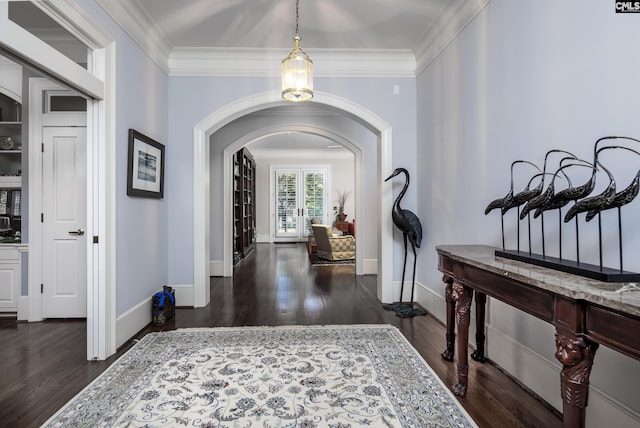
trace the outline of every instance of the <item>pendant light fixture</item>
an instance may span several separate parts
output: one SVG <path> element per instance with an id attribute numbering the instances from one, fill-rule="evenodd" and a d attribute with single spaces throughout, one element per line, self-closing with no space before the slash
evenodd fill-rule
<path id="1" fill-rule="evenodd" d="M 282 96 L 286 101 L 295 102 L 299 102 L 310 101 L 313 97 L 313 63 L 309 57 L 300 46 L 300 38 L 298 33 L 299 21 L 299 0 L 296 0 L 296 24 L 293 49 L 286 58 L 282 60 Z"/>

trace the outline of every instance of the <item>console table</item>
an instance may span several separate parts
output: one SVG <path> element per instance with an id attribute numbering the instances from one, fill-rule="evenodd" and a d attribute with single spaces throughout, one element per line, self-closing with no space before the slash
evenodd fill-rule
<path id="1" fill-rule="evenodd" d="M 471 303 L 474 293 L 476 297 L 476 351 L 471 355 L 475 360 L 484 361 L 484 323 L 486 296 L 490 296 L 554 325 L 555 329 L 556 357 L 563 365 L 560 375 L 560 385 L 563 404 L 563 427 L 584 427 L 589 385 L 589 377 L 597 348 L 601 344 L 640 361 L 640 292 L 636 283 L 606 283 L 522 262 L 495 257 L 496 248 L 480 245 L 442 245 L 436 247 L 439 259 L 439 269 L 444 276 L 447 307 L 446 332 L 447 349 L 441 354 L 444 359 L 453 361 L 454 352 L 458 352 L 457 383 L 451 388 L 458 397 L 467 393 L 468 365 L 467 353 Z M 455 323 L 459 329 L 456 338 Z"/>

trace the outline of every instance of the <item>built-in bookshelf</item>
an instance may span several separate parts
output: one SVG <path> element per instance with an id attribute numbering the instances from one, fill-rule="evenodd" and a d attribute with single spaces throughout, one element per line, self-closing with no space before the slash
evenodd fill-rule
<path id="1" fill-rule="evenodd" d="M 234 181 L 234 220 L 233 224 L 234 248 L 234 264 L 246 257 L 255 249 L 255 160 L 249 151 L 245 147 L 234 154 L 234 163 L 233 167 Z"/>
<path id="2" fill-rule="evenodd" d="M 18 312 L 18 303 L 21 295 L 22 277 L 22 253 L 26 252 L 26 246 L 21 243 L 22 191 L 22 107 L 17 92 L 10 90 L 4 86 L 0 86 L 0 297 L 0 312 L 4 316 Z M 21 68 L 18 72 L 21 81 Z M 7 75 L 0 72 L 3 78 Z M 4 79 L 0 85 L 6 84 Z"/>
<path id="3" fill-rule="evenodd" d="M 22 140 L 21 103 L 0 92 L 0 216 L 4 220 L 0 222 L 10 224 L 1 227 L 0 238 L 14 237 L 15 233 L 21 231 L 21 205 L 22 169 Z"/>

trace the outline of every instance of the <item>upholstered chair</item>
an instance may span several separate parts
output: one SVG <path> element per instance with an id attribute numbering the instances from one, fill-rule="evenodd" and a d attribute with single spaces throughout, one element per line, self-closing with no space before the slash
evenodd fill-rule
<path id="1" fill-rule="evenodd" d="M 355 239 L 351 235 L 339 236 L 334 234 L 332 226 L 315 224 L 312 226 L 317 247 L 317 253 L 318 257 L 329 260 L 350 260 L 355 258 Z"/>

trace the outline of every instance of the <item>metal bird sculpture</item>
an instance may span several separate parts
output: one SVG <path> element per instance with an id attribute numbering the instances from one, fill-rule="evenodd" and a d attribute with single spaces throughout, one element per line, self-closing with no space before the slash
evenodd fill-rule
<path id="1" fill-rule="evenodd" d="M 561 168 L 557 172 L 561 172 L 567 181 L 568 187 L 554 194 L 548 202 L 547 204 L 537 208 L 534 213 L 534 218 L 539 217 L 544 211 L 548 211 L 554 209 L 559 209 L 568 204 L 571 200 L 575 200 L 588 195 L 593 190 L 585 185 L 577 187 L 573 187 L 570 177 L 565 172 L 566 167 L 577 166 L 592 167 L 595 171 L 595 167 L 585 161 L 575 158 L 567 157 L 560 161 Z M 573 163 L 566 165 L 561 165 L 567 160 L 574 160 L 582 163 Z M 555 175 L 553 179 L 555 180 Z"/>
<path id="2" fill-rule="evenodd" d="M 502 207 L 501 212 L 504 216 L 511 208 L 518 207 L 524 203 L 537 196 L 542 192 L 544 181 L 543 177 L 544 173 L 540 172 L 531 177 L 524 190 L 514 195 L 511 199 L 506 205 Z M 530 187 L 534 180 L 540 177 L 540 182 L 536 187 L 532 188 Z"/>
<path id="3" fill-rule="evenodd" d="M 556 193 L 550 198 L 546 198 L 546 203 L 544 203 L 535 210 L 534 214 L 534 218 L 540 217 L 545 211 L 558 208 L 558 212 L 560 225 L 562 224 L 561 212 L 561 208 L 569 203 L 569 199 L 565 200 L 562 198 L 553 198 L 558 194 Z M 573 157 L 565 157 L 559 162 L 560 166 L 556 172 L 555 172 L 547 190 L 553 193 L 555 190 L 555 180 L 561 173 L 568 183 L 568 189 L 572 189 L 572 183 L 569 176 L 566 174 L 565 170 L 576 165 L 593 167 L 589 164 L 585 165 L 573 163 L 565 165 L 562 164 L 569 160 L 581 161 Z M 545 242 L 544 220 L 544 216 L 541 216 L 541 222 L 542 252 L 544 257 L 546 255 Z M 562 259 L 562 229 L 560 226 L 558 231 L 559 253 L 559 258 Z M 564 192 L 565 197 L 571 193 L 569 192 Z"/>
<path id="4" fill-rule="evenodd" d="M 593 190 L 595 186 L 596 180 L 596 176 L 597 168 L 596 164 L 597 156 L 599 150 L 598 147 L 600 143 L 607 140 L 620 139 L 633 141 L 640 142 L 640 140 L 628 137 L 611 136 L 607 136 L 598 139 L 594 145 L 594 160 L 592 165 L 594 169 L 590 178 L 586 183 L 581 186 L 575 188 L 572 192 L 571 199 L 577 200 L 584 198 L 590 194 Z"/>
<path id="5" fill-rule="evenodd" d="M 545 191 L 528 200 L 523 209 L 519 213 L 519 219 L 521 220 L 526 217 L 528 219 L 529 239 L 529 251 L 531 254 L 531 246 L 530 217 L 529 215 L 531 211 L 544 205 L 549 202 L 554 193 L 554 184 L 552 179 L 552 182 Z M 541 185 L 544 185 L 545 175 L 547 175 L 547 166 L 550 155 L 554 153 L 563 153 L 572 158 L 576 158 L 573 154 L 564 150 L 557 149 L 553 149 L 548 151 L 545 155 L 543 164 L 542 179 Z M 541 218 L 542 242 L 542 253 L 544 258 L 546 254 L 544 236 L 544 217 Z M 519 250 L 519 228 L 518 230 L 518 252 Z M 559 162 L 561 163 L 565 158 Z"/>
<path id="6" fill-rule="evenodd" d="M 514 195 L 514 181 L 513 176 L 514 166 L 520 163 L 524 163 L 532 165 L 539 171 L 539 169 L 536 165 L 531 162 L 524 160 L 517 160 L 512 162 L 510 170 L 510 189 L 508 193 L 502 198 L 496 199 L 489 203 L 485 210 L 485 215 L 489 214 L 493 210 L 497 208 L 501 208 L 502 209 L 507 206 L 512 202 Z M 506 213 L 503 210 L 502 214 Z"/>
<path id="7" fill-rule="evenodd" d="M 564 218 L 564 223 L 568 222 L 580 213 L 590 211 L 596 209 L 601 209 L 611 203 L 616 193 L 616 185 L 615 180 L 611 172 L 600 163 L 598 159 L 599 153 L 603 150 L 614 148 L 614 146 L 608 146 L 597 150 L 594 164 L 596 167 L 600 166 L 604 172 L 608 175 L 610 182 L 604 191 L 598 195 L 578 200 L 567 212 Z"/>
<path id="8" fill-rule="evenodd" d="M 404 249 L 404 257 L 402 278 L 400 296 L 399 302 L 385 305 L 383 307 L 389 310 L 394 310 L 399 317 L 409 317 L 427 314 L 422 309 L 413 307 L 416 267 L 416 247 L 420 247 L 422 236 L 422 227 L 419 219 L 412 211 L 402 208 L 400 203 L 408 188 L 410 181 L 409 172 L 404 168 L 396 168 L 390 176 L 384 180 L 385 182 L 400 174 L 405 174 L 405 183 L 400 193 L 395 200 L 392 209 L 392 218 L 394 225 L 403 233 Z M 407 248 L 407 240 L 411 245 L 414 257 L 411 299 L 409 303 L 403 303 L 403 292 L 408 249 Z"/>
<path id="9" fill-rule="evenodd" d="M 614 208 L 619 208 L 633 201 L 638 194 L 640 189 L 640 170 L 639 170 L 629 185 L 623 190 L 616 194 L 611 202 L 608 206 L 592 210 L 587 213 L 586 220 L 589 221 L 602 211 Z M 639 152 L 630 148 L 622 146 L 608 146 L 608 147 L 628 150 L 636 154 L 640 155 Z M 619 138 L 623 138 L 639 142 L 640 140 L 626 137 L 617 137 Z"/>
<path id="10" fill-rule="evenodd" d="M 625 189 L 620 192 L 616 193 L 612 201 L 608 206 L 592 210 L 588 212 L 585 218 L 586 221 L 590 221 L 598 214 L 602 211 L 614 208 L 619 208 L 629 203 L 634 200 L 637 196 L 639 192 L 640 188 L 640 169 L 635 176 L 630 184 Z"/>
<path id="11" fill-rule="evenodd" d="M 623 256 L 622 233 L 621 207 L 628 204 L 636 198 L 640 189 L 640 169 L 634 177 L 629 185 L 624 189 L 616 194 L 608 205 L 596 208 L 587 212 L 587 214 L 585 218 L 587 222 L 591 220 L 597 215 L 599 220 L 599 235 L 600 257 L 600 266 L 602 266 L 602 247 L 601 220 L 600 213 L 605 210 L 617 208 L 618 220 L 618 232 L 619 254 L 619 268 L 620 272 L 623 272 Z M 601 150 L 608 148 L 618 148 L 628 150 L 640 155 L 640 153 L 627 147 L 619 146 L 613 146 L 600 149 Z"/>
<path id="12" fill-rule="evenodd" d="M 548 203 L 551 199 L 555 191 L 554 182 L 552 181 L 544 192 L 533 198 L 528 201 L 520 213 L 520 220 L 522 220 L 532 211 L 543 206 Z"/>
<path id="13" fill-rule="evenodd" d="M 505 214 L 510 208 L 518 206 L 523 202 L 519 202 L 520 199 L 525 200 L 523 193 L 526 192 L 527 196 L 531 194 L 529 187 L 531 179 L 525 191 L 518 193 L 518 201 L 514 202 L 514 179 L 513 174 L 514 170 L 514 166 L 520 163 L 525 163 L 533 166 L 540 172 L 539 168 L 531 162 L 524 160 L 517 160 L 512 162 L 510 170 L 510 189 L 506 196 L 495 200 L 489 203 L 485 210 L 485 216 L 493 210 L 497 208 L 501 208 L 501 225 L 502 243 L 503 251 L 505 248 L 504 219 Z M 518 249 L 519 245 L 519 222 L 518 224 Z M 542 179 L 541 186 L 544 180 Z"/>
<path id="14" fill-rule="evenodd" d="M 552 197 L 554 193 L 554 187 L 552 182 L 543 193 L 541 193 L 537 196 L 529 200 L 520 213 L 519 217 L 521 220 L 525 218 L 529 212 L 542 206 L 549 202 Z M 571 153 L 563 150 L 557 149 L 553 149 L 548 151 L 545 155 L 543 166 L 543 174 L 546 174 L 547 164 L 549 156 L 553 153 L 563 153 L 568 155 L 572 158 L 577 158 Z M 546 177 L 543 176 L 543 182 Z M 568 158 L 564 157 L 563 160 Z M 562 160 L 559 162 L 562 163 Z"/>

